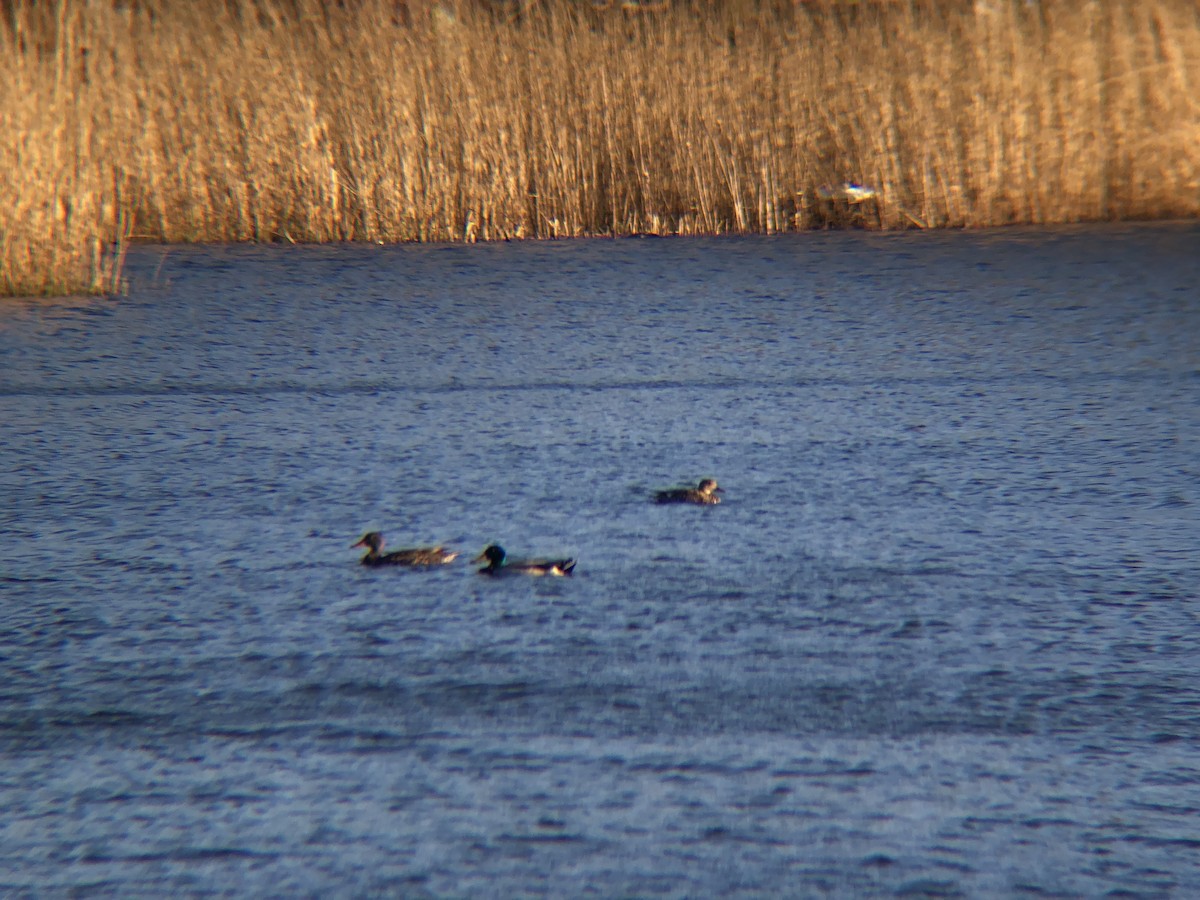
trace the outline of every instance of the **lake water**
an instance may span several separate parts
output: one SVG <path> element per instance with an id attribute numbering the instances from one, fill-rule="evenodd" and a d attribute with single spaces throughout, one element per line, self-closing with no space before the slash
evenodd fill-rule
<path id="1" fill-rule="evenodd" d="M 825 233 L 766 238 L 600 240 L 479 246 L 134 248 L 130 294 L 117 300 L 0 301 L 0 887 L 2 895 L 540 896 L 1200 897 L 1200 225 L 1194 223 L 966 233 Z M 465 556 L 436 572 L 366 569 L 349 546 L 370 528 L 402 547 L 441 541 Z M 580 560 L 573 579 L 483 579 L 466 560 L 494 541 L 516 555 L 570 554 Z M 722 483 L 720 507 L 655 506 L 651 491 L 711 475 Z"/>

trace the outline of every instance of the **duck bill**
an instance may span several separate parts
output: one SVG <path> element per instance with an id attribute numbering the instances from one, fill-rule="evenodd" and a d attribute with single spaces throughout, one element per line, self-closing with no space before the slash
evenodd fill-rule
<path id="1" fill-rule="evenodd" d="M 365 538 L 364 538 L 349 547 L 353 549 L 360 547 L 369 547 Z"/>
<path id="2" fill-rule="evenodd" d="M 487 559 L 486 552 L 474 558 L 470 561 L 473 563 L 488 561 Z"/>

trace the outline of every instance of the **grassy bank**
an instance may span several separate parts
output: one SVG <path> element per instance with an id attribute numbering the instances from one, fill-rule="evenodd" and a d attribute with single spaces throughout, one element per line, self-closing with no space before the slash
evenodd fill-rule
<path id="1" fill-rule="evenodd" d="M 575 0 L 408 0 L 194 0 L 61 0 L 57 3 L 0 2 L 0 130 L 0 292 L 12 294 L 111 289 L 118 281 L 122 237 L 161 241 L 467 240 L 592 234 L 774 232 L 844 223 L 856 217 L 875 228 L 963 226 L 1196 216 L 1200 209 L 1200 7 L 1192 0 L 979 0 L 668 3 L 645 9 Z M 851 209 L 820 189 L 850 181 L 874 186 L 878 198 Z"/>

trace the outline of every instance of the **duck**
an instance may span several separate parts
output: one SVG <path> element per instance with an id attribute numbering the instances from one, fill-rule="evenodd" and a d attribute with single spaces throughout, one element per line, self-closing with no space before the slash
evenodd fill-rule
<path id="1" fill-rule="evenodd" d="M 659 491 L 655 494 L 656 502 L 661 504 L 670 503 L 688 503 L 706 505 L 720 504 L 721 500 L 715 494 L 723 492 L 715 479 L 702 479 L 696 488 L 682 488 Z"/>
<path id="2" fill-rule="evenodd" d="M 570 576 L 577 562 L 574 558 L 554 559 L 509 560 L 503 547 L 494 544 L 488 546 L 473 562 L 487 561 L 488 565 L 478 570 L 479 574 L 494 576 L 509 574 L 522 574 L 536 576 Z"/>
<path id="3" fill-rule="evenodd" d="M 386 553 L 382 552 L 385 537 L 379 532 L 373 531 L 365 534 L 352 548 L 367 547 L 367 553 L 361 558 L 361 564 L 367 566 L 385 566 L 389 565 L 412 566 L 431 566 L 448 564 L 461 554 L 456 551 L 450 551 L 440 546 L 394 550 Z"/>

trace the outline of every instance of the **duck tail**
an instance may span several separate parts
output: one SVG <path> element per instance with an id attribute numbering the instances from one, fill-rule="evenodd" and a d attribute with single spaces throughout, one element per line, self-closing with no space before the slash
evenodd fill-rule
<path id="1" fill-rule="evenodd" d="M 571 576 L 576 565 L 576 559 L 568 559 L 558 565 L 565 576 Z"/>

